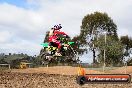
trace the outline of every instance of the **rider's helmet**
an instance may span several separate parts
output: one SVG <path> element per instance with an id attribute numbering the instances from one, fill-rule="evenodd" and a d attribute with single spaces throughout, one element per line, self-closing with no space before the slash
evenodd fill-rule
<path id="1" fill-rule="evenodd" d="M 60 30 L 62 27 L 60 23 L 59 25 L 55 25 L 54 28 L 54 30 Z"/>
<path id="2" fill-rule="evenodd" d="M 57 25 L 55 25 L 54 28 L 55 31 L 57 29 Z"/>
<path id="3" fill-rule="evenodd" d="M 60 23 L 58 27 L 59 27 L 60 30 L 62 27 Z"/>

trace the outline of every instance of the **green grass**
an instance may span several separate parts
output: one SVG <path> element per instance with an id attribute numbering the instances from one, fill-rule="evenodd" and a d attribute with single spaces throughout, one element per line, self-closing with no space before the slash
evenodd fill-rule
<path id="1" fill-rule="evenodd" d="M 8 67 L 0 67 L 0 72 L 2 72 L 9 69 Z"/>
<path id="2" fill-rule="evenodd" d="M 92 70 L 99 71 L 103 71 L 103 67 L 99 67 L 101 68 L 87 68 L 85 69 Z M 121 67 L 105 67 L 105 71 L 106 71 L 117 69 Z"/>

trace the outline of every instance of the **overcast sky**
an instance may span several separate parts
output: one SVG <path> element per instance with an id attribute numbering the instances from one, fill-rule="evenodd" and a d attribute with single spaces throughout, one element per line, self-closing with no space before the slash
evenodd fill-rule
<path id="1" fill-rule="evenodd" d="M 47 31 L 56 24 L 60 24 L 61 23 L 63 27 L 62 31 L 66 32 L 68 34 L 72 37 L 78 34 L 79 34 L 82 20 L 85 15 L 92 13 L 96 11 L 102 12 L 106 12 L 114 21 L 117 24 L 118 28 L 118 34 L 119 36 L 123 35 L 127 35 L 131 36 L 132 30 L 132 0 L 0 0 L 0 52 L 7 53 L 11 52 L 12 53 L 21 53 L 21 52 L 30 54 L 31 55 L 39 54 L 41 48 L 40 43 L 42 43 L 45 35 L 46 30 Z M 82 57 L 82 60 L 87 62 L 91 62 L 91 59 L 87 60 L 86 57 L 92 58 L 92 54 L 89 54 Z"/>

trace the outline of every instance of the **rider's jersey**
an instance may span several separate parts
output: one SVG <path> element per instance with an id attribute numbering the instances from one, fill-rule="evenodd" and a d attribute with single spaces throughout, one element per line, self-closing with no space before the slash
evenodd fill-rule
<path id="1" fill-rule="evenodd" d="M 59 30 L 51 30 L 49 34 L 49 38 L 48 41 L 51 42 L 60 42 L 57 40 L 59 37 L 59 35 L 66 36 L 67 36 L 67 34 Z"/>
<path id="2" fill-rule="evenodd" d="M 66 36 L 67 34 L 63 32 L 59 31 L 54 31 L 54 35 L 60 34 Z"/>
<path id="3" fill-rule="evenodd" d="M 51 36 L 50 35 L 48 41 L 51 42 L 57 42 L 57 39 L 58 37 L 54 35 Z"/>

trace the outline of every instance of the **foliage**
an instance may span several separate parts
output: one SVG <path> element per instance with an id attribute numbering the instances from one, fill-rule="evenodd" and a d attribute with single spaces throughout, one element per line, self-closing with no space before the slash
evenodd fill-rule
<path id="1" fill-rule="evenodd" d="M 127 65 L 130 66 L 132 66 L 132 57 L 130 57 L 127 61 Z"/>
<path id="2" fill-rule="evenodd" d="M 132 44 L 132 38 L 127 36 L 121 36 L 120 40 L 123 45 L 124 45 L 125 49 L 124 56 L 129 56 L 131 52 Z"/>
<path id="3" fill-rule="evenodd" d="M 7 64 L 7 62 L 3 59 L 5 58 L 1 59 L 0 60 L 0 64 Z"/>
<path id="4" fill-rule="evenodd" d="M 119 63 L 119 64 L 123 62 L 123 50 L 124 48 L 121 42 L 120 41 L 116 41 L 113 37 L 109 36 L 107 36 L 106 41 L 106 42 L 105 44 L 104 37 L 105 36 L 100 36 L 98 40 L 99 41 L 94 41 L 96 46 L 97 47 L 98 47 L 99 54 L 98 57 L 98 61 L 101 63 L 105 62 L 104 61 L 104 49 L 106 54 L 105 55 L 106 59 L 105 60 L 106 65 L 115 65 Z"/>
<path id="5" fill-rule="evenodd" d="M 94 31 L 96 31 L 100 32 L 104 30 L 105 32 L 106 30 L 109 34 L 113 34 L 113 32 L 116 36 L 117 26 L 116 25 L 110 17 L 105 13 L 96 12 L 93 14 L 89 14 L 87 15 L 83 18 L 81 27 L 82 31 L 81 33 L 85 34 L 85 36 L 89 35 L 87 34 L 92 35 L 92 31 L 96 32 Z"/>
<path id="6" fill-rule="evenodd" d="M 83 43 L 81 42 L 86 42 L 79 37 L 81 36 L 75 36 L 75 38 L 74 36 L 72 40 L 75 44 L 74 43 L 73 48 L 79 55 L 83 55 L 86 50 L 87 49 L 83 48 L 81 50 L 80 46 L 81 47 Z"/>
<path id="7" fill-rule="evenodd" d="M 118 40 L 117 31 L 117 27 L 116 25 L 110 17 L 105 13 L 95 12 L 96 13 L 86 15 L 83 19 L 82 22 L 81 28 L 81 32 L 79 36 L 80 36 L 81 40 L 83 40 L 83 42 L 80 42 L 84 45 L 88 45 L 90 48 L 90 49 L 93 53 L 93 63 L 97 62 L 96 61 L 95 58 L 96 56 L 95 51 L 96 53 L 96 48 L 93 41 L 95 40 L 95 37 L 97 39 L 99 35 L 103 33 L 104 31 L 109 35 L 113 36 L 116 40 Z"/>
<path id="8" fill-rule="evenodd" d="M 10 64 L 11 68 L 19 68 L 20 62 L 24 62 L 22 61 L 26 62 L 34 64 L 32 65 L 38 65 L 34 63 L 37 62 L 34 60 L 37 60 L 37 57 L 33 56 L 29 56 L 26 54 L 20 53 L 22 54 L 14 54 L 16 53 L 13 54 L 9 53 L 9 55 L 1 54 L 0 55 L 0 64 Z"/>

